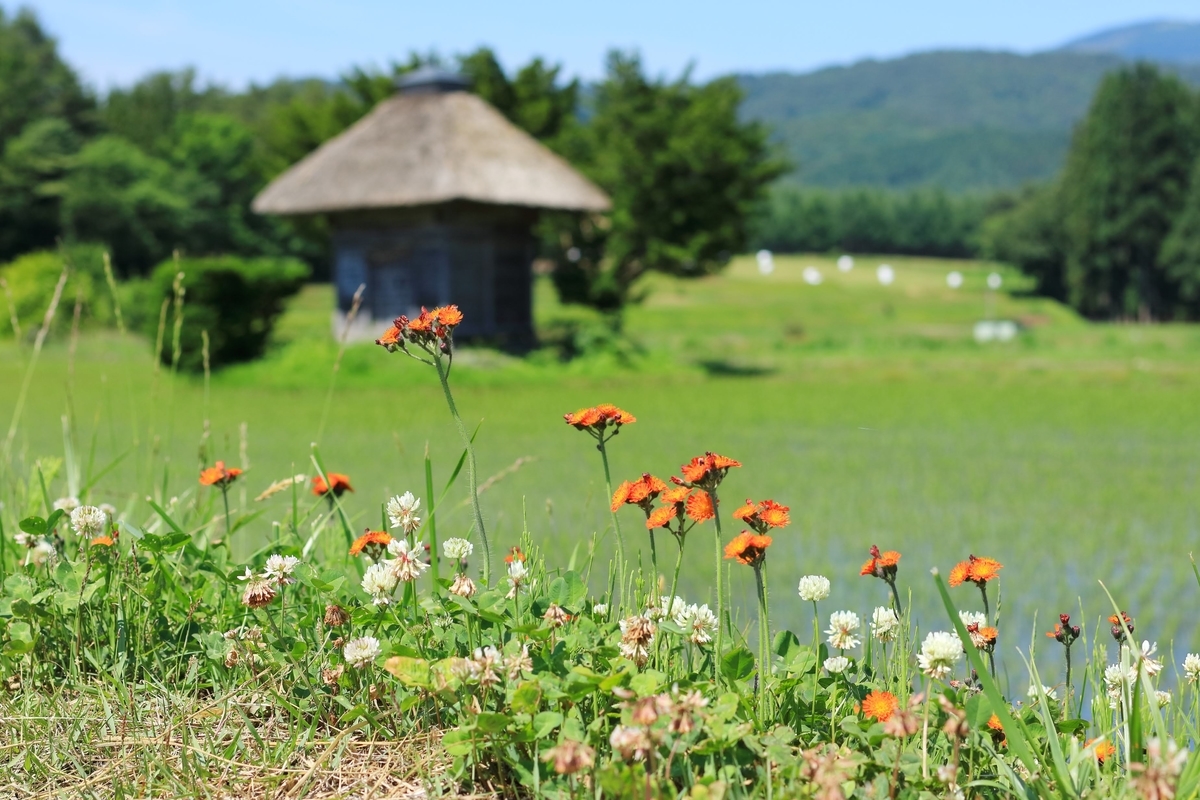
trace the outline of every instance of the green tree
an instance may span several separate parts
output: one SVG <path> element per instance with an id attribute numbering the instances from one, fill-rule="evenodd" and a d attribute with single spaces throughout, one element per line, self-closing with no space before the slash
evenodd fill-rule
<path id="1" fill-rule="evenodd" d="M 0 260 L 5 260 L 18 254 L 53 245 L 60 229 L 60 202 L 63 189 L 63 179 L 80 145 L 80 137 L 63 118 L 46 118 L 29 123 L 18 135 L 8 140 L 0 153 Z"/>
<path id="2" fill-rule="evenodd" d="M 491 49 L 482 47 L 471 53 L 459 58 L 460 71 L 471 81 L 472 91 L 494 106 L 516 125 L 551 147 L 557 147 L 559 138 L 576 122 L 579 88 L 578 80 L 559 85 L 561 66 L 550 66 L 538 57 L 518 70 L 511 80 L 505 73 Z"/>
<path id="3" fill-rule="evenodd" d="M 591 117 L 563 147 L 569 158 L 612 196 L 612 213 L 601 219 L 584 219 L 556 231 L 549 239 L 557 258 L 555 281 L 564 300 L 616 311 L 629 300 L 636 280 L 651 270 L 686 276 L 712 274 L 745 246 L 751 214 L 764 196 L 767 184 L 784 171 L 781 163 L 770 158 L 765 128 L 737 118 L 741 92 L 734 79 L 720 79 L 704 84 L 693 84 L 686 74 L 674 82 L 647 79 L 638 56 L 614 52 L 608 57 L 606 79 L 596 87 Z"/>
<path id="4" fill-rule="evenodd" d="M 44 32 L 33 12 L 24 8 L 11 18 L 0 7 L 0 147 L 34 121 L 49 118 L 63 119 L 70 128 L 78 133 L 91 133 L 95 128 L 95 100 L 81 85 L 75 73 L 58 55 L 56 41 Z"/>
<path id="5" fill-rule="evenodd" d="M 11 17 L 0 7 L 0 261 L 37 248 L 52 247 L 59 232 L 58 221 L 62 179 L 70 157 L 78 150 L 83 138 L 96 130 L 95 99 L 83 88 L 73 70 L 58 56 L 56 42 L 42 30 L 33 12 L 24 9 Z"/>
<path id="6" fill-rule="evenodd" d="M 1012 199 L 1002 202 L 984 222 L 980 232 L 980 253 L 985 258 L 1012 264 L 1036 280 L 1035 292 L 1065 302 L 1067 298 L 1065 269 L 1066 245 L 1063 220 L 1064 214 L 1061 191 L 1057 182 L 1044 186 L 1028 188 Z"/>
<path id="7" fill-rule="evenodd" d="M 73 241 L 105 241 L 112 249 L 114 264 L 123 274 L 142 274 L 182 244 L 183 236 L 195 219 L 192 200 L 201 190 L 193 173 L 178 171 L 165 161 L 146 154 L 122 138 L 108 134 L 93 140 L 79 152 L 65 178 L 62 201 L 62 230 Z"/>
<path id="8" fill-rule="evenodd" d="M 1167 278 L 1175 287 L 1176 315 L 1194 320 L 1200 319 L 1200 158 L 1194 167 L 1186 201 L 1163 245 L 1160 262 Z"/>
<path id="9" fill-rule="evenodd" d="M 1170 316 L 1176 304 L 1177 287 L 1159 264 L 1159 253 L 1186 195 L 1190 175 L 1197 153 L 1196 99 L 1178 79 L 1165 75 L 1145 63 L 1110 74 L 1101 84 L 1086 118 L 1075 133 L 1062 181 L 1066 251 L 1065 289 L 1068 301 L 1086 317 L 1162 319 Z"/>

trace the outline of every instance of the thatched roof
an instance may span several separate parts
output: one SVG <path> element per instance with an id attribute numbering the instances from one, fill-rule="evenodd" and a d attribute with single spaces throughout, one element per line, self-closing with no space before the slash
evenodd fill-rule
<path id="1" fill-rule="evenodd" d="M 601 211 L 610 208 L 609 198 L 598 187 L 476 95 L 463 91 L 408 91 L 381 103 L 360 121 L 301 160 L 267 186 L 253 201 L 253 210 L 261 214 L 294 215 L 425 205 L 457 200 L 558 210 Z"/>

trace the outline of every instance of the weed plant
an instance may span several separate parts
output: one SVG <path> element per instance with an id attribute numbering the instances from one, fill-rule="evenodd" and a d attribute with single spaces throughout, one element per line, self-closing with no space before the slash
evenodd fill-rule
<path id="1" fill-rule="evenodd" d="M 646 530 L 651 564 L 634 560 L 621 548 L 613 562 L 597 559 L 596 540 L 566 557 L 546 554 L 527 526 L 494 565 L 477 478 L 473 436 L 457 415 L 451 380 L 458 309 L 448 306 L 396 321 L 377 343 L 433 367 L 461 437 L 461 456 L 440 488 L 427 455 L 424 485 L 380 502 L 378 526 L 354 531 L 341 501 L 353 489 L 352 476 L 329 471 L 315 446 L 305 473 L 282 477 L 251 501 L 244 497 L 244 468 L 212 456 L 188 491 L 173 497 L 151 488 L 143 501 L 105 505 L 104 477 L 117 463 L 96 467 L 82 454 L 68 418 L 62 457 L 42 457 L 25 476 L 14 473 L 9 434 L 4 453 L 6 506 L 0 514 L 0 583 L 3 791 L 14 796 L 329 795 L 403 790 L 557 797 L 1095 797 L 1188 798 L 1200 795 L 1200 763 L 1188 750 L 1196 735 L 1200 656 L 1187 654 L 1173 690 L 1155 644 L 1137 639 L 1135 618 L 1116 603 L 1091 635 L 1064 610 L 1040 639 L 1025 648 L 999 614 L 1000 560 L 968 554 L 943 578 L 902 567 L 902 554 L 864 542 L 861 580 L 879 582 L 878 605 L 868 618 L 827 606 L 831 582 L 772 563 L 772 546 L 791 523 L 789 506 L 770 498 L 723 505 L 720 488 L 731 470 L 753 475 L 755 464 L 710 452 L 692 457 L 667 481 L 645 472 L 614 484 L 607 457 L 628 426 L 655 424 L 606 403 L 566 414 L 565 447 L 595 445 L 609 491 L 613 531 Z M 813 608 L 812 634 L 772 626 L 770 590 L 784 586 Z M 1000 646 L 1021 651 L 1034 689 L 1023 699 L 1004 695 L 992 656 Z M 716 608 L 676 596 L 687 550 L 706 548 L 712 543 L 712 563 L 691 581 L 711 585 Z M 437 517 L 465 468 L 473 519 L 468 529 L 449 532 Z M 735 569 L 753 573 L 756 603 L 750 627 L 739 624 L 729 586 Z M 923 630 L 911 612 L 916 594 L 935 597 L 946 612 L 942 622 Z M 1037 669 L 1038 645 L 1064 648 L 1066 672 L 1043 676 Z M 231 544 L 254 529 L 267 544 L 240 558 Z"/>

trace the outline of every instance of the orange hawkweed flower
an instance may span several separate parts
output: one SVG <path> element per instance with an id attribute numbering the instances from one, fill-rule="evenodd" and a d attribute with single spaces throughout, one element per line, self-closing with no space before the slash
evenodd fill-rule
<path id="1" fill-rule="evenodd" d="M 670 521 L 677 517 L 677 511 L 675 503 L 670 505 L 662 506 L 654 510 L 647 519 L 646 526 L 649 531 L 660 527 L 668 527 Z"/>
<path id="2" fill-rule="evenodd" d="M 107 535 L 101 535 L 92 539 L 90 543 L 93 546 L 101 546 L 112 547 L 114 544 L 114 539 Z"/>
<path id="3" fill-rule="evenodd" d="M 967 581 L 973 582 L 978 586 L 982 587 L 989 581 L 997 577 L 999 570 L 1004 566 L 994 559 L 969 555 L 969 560 L 957 563 L 949 575 L 948 582 L 950 586 L 957 586 Z"/>
<path id="4" fill-rule="evenodd" d="M 735 510 L 732 514 L 733 518 L 743 521 L 743 522 L 753 518 L 757 513 L 757 506 L 751 499 L 747 499 L 744 505 Z"/>
<path id="5" fill-rule="evenodd" d="M 889 692 L 876 690 L 869 693 L 863 700 L 861 705 L 864 716 L 883 722 L 887 720 L 898 710 L 899 704 L 895 695 Z"/>
<path id="6" fill-rule="evenodd" d="M 314 495 L 321 496 L 327 495 L 331 490 L 335 496 L 339 497 L 347 491 L 354 492 L 347 475 L 338 473 L 331 472 L 327 473 L 331 486 L 327 484 L 324 478 L 319 474 L 313 477 L 312 485 L 312 491 Z"/>
<path id="7" fill-rule="evenodd" d="M 861 567 L 860 576 L 874 576 L 886 580 L 895 576 L 901 555 L 898 551 L 887 551 L 881 552 L 877 546 L 871 545 L 871 558 Z"/>
<path id="8" fill-rule="evenodd" d="M 518 561 L 522 562 L 526 561 L 526 554 L 524 554 L 520 547 L 515 545 L 510 548 L 509 552 L 505 557 L 505 562 L 509 564 L 513 563 L 514 561 Z"/>
<path id="9" fill-rule="evenodd" d="M 767 548 L 771 545 L 773 539 L 769 536 L 756 534 L 744 530 L 724 547 L 725 559 L 735 559 L 741 563 L 752 566 L 757 566 L 765 557 Z"/>
<path id="10" fill-rule="evenodd" d="M 410 332 L 419 333 L 427 333 L 432 331 L 434 322 L 434 315 L 422 306 L 421 313 L 417 319 L 409 321 L 407 328 Z"/>
<path id="11" fill-rule="evenodd" d="M 620 408 L 612 404 L 599 404 L 596 409 L 609 424 L 627 425 L 636 422 L 636 417 Z"/>
<path id="12" fill-rule="evenodd" d="M 403 331 L 401 327 L 394 323 L 380 338 L 375 340 L 375 344 L 385 347 L 389 352 L 393 352 L 402 346 L 402 337 Z"/>
<path id="13" fill-rule="evenodd" d="M 224 461 L 217 461 L 215 466 L 201 470 L 199 481 L 201 485 L 210 486 L 226 486 L 234 481 L 244 471 L 235 467 L 226 468 Z"/>
<path id="14" fill-rule="evenodd" d="M 441 326 L 447 329 L 452 329 L 463 321 L 463 315 L 456 305 L 449 305 L 435 308 L 431 314 L 435 321 Z"/>
<path id="15" fill-rule="evenodd" d="M 687 516 L 695 522 L 700 523 L 713 518 L 715 514 L 711 496 L 708 493 L 701 490 L 689 496 L 686 502 L 686 510 Z"/>
<path id="16" fill-rule="evenodd" d="M 789 508 L 769 499 L 756 504 L 751 500 L 747 499 L 745 505 L 739 508 L 733 513 L 733 517 L 742 521 L 759 533 L 765 533 L 768 529 L 783 527 L 790 523 Z"/>
<path id="17" fill-rule="evenodd" d="M 565 422 L 579 430 L 586 430 L 592 435 L 605 441 L 617 432 L 623 426 L 636 422 L 636 417 L 612 404 L 601 404 L 597 406 L 581 409 L 576 412 L 563 415 Z M 607 437 L 604 436 L 605 430 L 612 428 L 614 433 Z"/>
<path id="18" fill-rule="evenodd" d="M 622 504 L 632 504 L 641 506 L 648 515 L 651 511 L 650 504 L 660 493 L 667 489 L 667 485 L 661 480 L 649 473 L 644 473 L 639 480 L 622 482 L 614 493 L 611 508 L 615 513 Z"/>
<path id="19" fill-rule="evenodd" d="M 714 491 L 723 479 L 730 468 L 742 466 L 740 462 L 711 452 L 707 452 L 702 456 L 695 457 L 680 467 L 683 479 L 675 477 L 671 479 L 675 484 L 705 489 L 710 492 Z"/>
<path id="20" fill-rule="evenodd" d="M 994 712 L 990 717 L 987 723 L 987 727 L 991 730 L 1001 732 L 1003 731 L 1003 726 L 998 716 Z"/>
<path id="21" fill-rule="evenodd" d="M 349 555 L 353 556 L 357 556 L 366 548 L 370 546 L 376 546 L 380 548 L 384 548 L 391 543 L 392 537 L 385 531 L 372 531 L 368 529 L 364 534 L 356 539 L 352 544 L 349 551 Z"/>
<path id="22" fill-rule="evenodd" d="M 1111 742 L 1104 740 L 1102 741 L 1094 738 L 1086 741 L 1085 748 L 1090 746 L 1096 744 L 1093 752 L 1097 760 L 1100 764 L 1104 764 L 1106 759 L 1110 758 L 1116 754 L 1116 748 Z"/>

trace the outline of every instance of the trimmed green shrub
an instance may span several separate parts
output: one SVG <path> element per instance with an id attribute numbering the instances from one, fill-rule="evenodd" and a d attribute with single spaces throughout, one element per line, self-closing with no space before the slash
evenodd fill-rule
<path id="1" fill-rule="evenodd" d="M 165 261 L 158 266 L 151 277 L 149 290 L 142 293 L 141 326 L 152 343 L 156 341 L 162 302 L 173 300 L 175 275 L 182 272 L 184 295 L 180 341 L 180 367 L 190 371 L 203 370 L 202 333 L 207 331 L 210 342 L 210 363 L 212 367 L 252 360 L 262 355 L 277 317 L 283 311 L 285 300 L 300 290 L 310 273 L 308 266 L 293 258 L 240 258 L 233 255 Z M 173 359 L 174 308 L 169 311 L 162 351 L 157 355 L 168 365 Z"/>
<path id="2" fill-rule="evenodd" d="M 92 244 L 71 244 L 61 250 L 44 250 L 27 253 L 0 267 L 0 277 L 7 285 L 7 292 L 0 288 L 0 306 L 4 317 L 0 322 L 0 336 L 8 337 L 14 334 L 9 318 L 14 307 L 23 337 L 32 337 L 41 323 L 65 264 L 69 265 L 69 275 L 54 323 L 54 330 L 61 330 L 69 327 L 76 298 L 80 298 L 84 305 L 83 321 L 105 325 L 112 324 L 114 319 L 112 297 L 104 276 L 103 263 L 104 246 Z"/>

